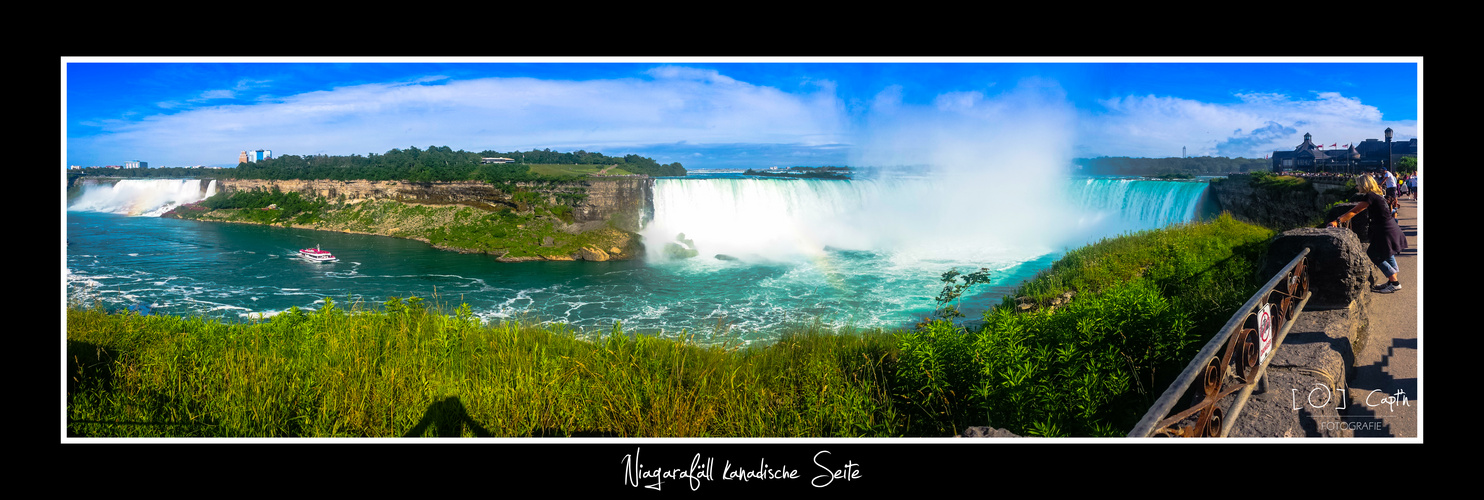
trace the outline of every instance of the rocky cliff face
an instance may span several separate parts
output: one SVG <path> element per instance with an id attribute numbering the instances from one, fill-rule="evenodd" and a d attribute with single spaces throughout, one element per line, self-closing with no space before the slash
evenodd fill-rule
<path id="1" fill-rule="evenodd" d="M 521 208 L 511 195 L 490 184 L 482 182 L 437 182 L 419 183 L 400 181 L 268 180 L 222 180 L 218 188 L 224 192 L 259 189 L 268 190 L 276 188 L 284 192 L 297 192 L 307 197 L 323 197 L 336 201 L 343 196 L 346 202 L 387 199 L 408 203 L 433 204 L 457 204 L 489 209 L 505 206 L 515 209 Z M 594 227 L 602 225 L 591 223 L 612 221 L 617 228 L 637 233 L 653 214 L 652 179 L 645 177 L 595 178 L 575 183 L 556 184 L 518 183 L 519 187 L 542 194 L 554 205 L 564 196 L 587 195 L 571 203 L 575 222 Z"/>
<path id="2" fill-rule="evenodd" d="M 1308 225 L 1317 217 L 1322 216 L 1326 206 L 1344 200 L 1345 196 L 1321 192 L 1327 186 L 1305 185 L 1295 189 L 1271 188 L 1257 185 L 1249 175 L 1232 175 L 1225 179 L 1211 182 L 1210 193 L 1222 211 L 1232 212 L 1233 217 L 1243 221 L 1281 230 Z"/>
<path id="3" fill-rule="evenodd" d="M 652 190 L 654 179 L 646 177 L 626 177 L 622 178 L 597 178 L 585 182 L 587 197 L 574 207 L 573 215 L 577 222 L 612 221 L 617 228 L 632 232 L 638 232 L 653 216 L 654 208 Z"/>

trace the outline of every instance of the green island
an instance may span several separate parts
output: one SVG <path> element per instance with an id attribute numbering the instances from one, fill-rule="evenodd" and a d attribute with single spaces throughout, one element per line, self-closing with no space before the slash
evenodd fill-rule
<path id="1" fill-rule="evenodd" d="M 776 178 L 799 179 L 822 179 L 845 180 L 851 179 L 852 170 L 848 167 L 825 166 L 821 167 L 807 167 L 796 166 L 781 170 L 763 170 L 747 169 L 743 175 Z"/>
<path id="2" fill-rule="evenodd" d="M 769 345 L 741 347 L 633 334 L 617 323 L 608 331 L 581 331 L 533 320 L 481 323 L 466 306 L 397 297 L 380 304 L 339 304 L 327 298 L 325 307 L 311 313 L 294 309 L 265 320 L 234 324 L 199 318 L 109 313 L 94 305 L 70 304 L 67 309 L 67 434 L 73 436 L 397 437 L 404 436 L 815 437 L 953 436 L 967 426 L 991 425 L 1025 436 L 1123 436 L 1203 343 L 1259 285 L 1253 275 L 1273 230 L 1222 217 L 1112 238 L 1070 252 L 968 328 L 959 322 L 958 300 L 987 278 L 987 272 L 945 271 L 937 312 L 911 329 L 858 331 L 800 324 Z M 315 213 L 316 200 L 292 217 Z"/>
<path id="3" fill-rule="evenodd" d="M 253 185 L 252 189 L 223 190 L 206 200 L 177 208 L 164 216 L 205 221 L 249 223 L 390 236 L 419 240 L 444 250 L 491 254 L 504 261 L 551 260 L 604 260 L 636 258 L 642 250 L 636 232 L 641 224 L 636 215 L 641 207 L 624 206 L 600 222 L 577 220 L 575 209 L 589 199 L 592 183 L 656 176 L 684 176 L 686 170 L 678 163 L 664 164 L 633 154 L 617 157 L 583 151 L 563 153 L 546 150 L 474 153 L 442 146 L 424 148 L 394 149 L 383 154 L 337 156 L 323 155 L 304 156 L 288 155 L 224 169 L 162 168 L 150 169 L 83 169 L 69 174 L 69 189 L 75 189 L 78 179 L 119 177 L 168 178 L 190 177 Z M 400 186 L 464 183 L 443 191 L 476 190 L 461 199 L 416 200 L 399 198 L 316 194 L 312 183 L 321 181 L 374 183 L 374 188 L 392 190 Z M 301 192 L 280 190 L 278 184 L 299 186 Z"/>
<path id="4" fill-rule="evenodd" d="M 554 194 L 514 188 L 509 199 L 512 206 L 500 205 L 489 209 L 458 205 L 428 205 L 389 200 L 332 201 L 323 197 L 308 199 L 297 192 L 284 193 L 275 188 L 267 191 L 260 190 L 220 193 L 199 203 L 180 207 L 166 216 L 193 220 L 252 223 L 344 232 L 385 235 L 424 241 L 438 248 L 468 253 L 487 253 L 503 260 L 605 260 L 634 257 L 640 250 L 637 235 L 609 223 L 579 232 L 571 206 L 560 201 L 582 199 L 585 195 L 579 191 L 559 191 Z"/>

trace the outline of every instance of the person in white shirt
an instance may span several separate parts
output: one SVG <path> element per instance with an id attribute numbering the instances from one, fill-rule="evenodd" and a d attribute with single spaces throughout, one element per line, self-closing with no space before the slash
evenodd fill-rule
<path id="1" fill-rule="evenodd" d="M 1384 190 L 1384 196 L 1393 214 L 1393 216 L 1399 207 L 1396 194 L 1396 178 L 1390 170 L 1382 170 L 1384 176 L 1381 183 Z"/>

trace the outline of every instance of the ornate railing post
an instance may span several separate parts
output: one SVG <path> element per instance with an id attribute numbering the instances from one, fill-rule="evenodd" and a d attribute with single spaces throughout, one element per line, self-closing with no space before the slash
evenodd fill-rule
<path id="1" fill-rule="evenodd" d="M 1237 311 L 1218 334 L 1211 339 L 1129 433 L 1129 437 L 1223 437 L 1227 435 L 1295 320 L 1310 297 L 1306 261 L 1310 248 L 1304 248 Z M 1196 402 L 1188 408 L 1171 414 L 1177 402 L 1196 382 L 1202 385 Z M 1221 409 L 1220 401 L 1239 392 L 1228 413 Z"/>

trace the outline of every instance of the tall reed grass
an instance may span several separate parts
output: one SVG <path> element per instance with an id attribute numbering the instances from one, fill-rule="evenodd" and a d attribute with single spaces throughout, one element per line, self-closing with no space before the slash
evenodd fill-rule
<path id="1" fill-rule="evenodd" d="M 803 436 L 891 436 L 898 428 L 887 387 L 893 341 L 883 332 L 835 334 L 818 328 L 797 330 L 771 345 L 742 349 L 624 333 L 619 325 L 600 337 L 556 326 L 511 322 L 483 325 L 464 306 L 446 314 L 414 300 L 393 299 L 378 309 L 346 311 L 329 302 L 317 312 L 292 310 L 255 324 L 227 324 L 194 318 L 108 314 L 98 309 L 70 308 L 67 312 L 69 375 L 67 415 L 69 434 L 80 436 L 339 436 L 362 437 L 425 436 L 614 436 L 618 437 Z"/>

